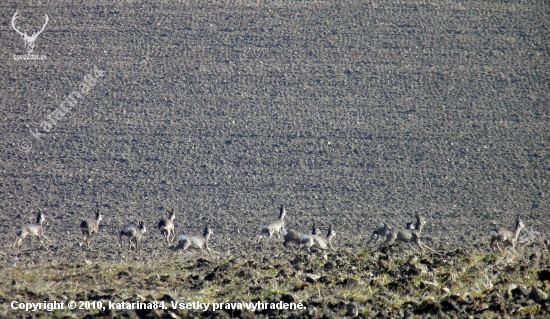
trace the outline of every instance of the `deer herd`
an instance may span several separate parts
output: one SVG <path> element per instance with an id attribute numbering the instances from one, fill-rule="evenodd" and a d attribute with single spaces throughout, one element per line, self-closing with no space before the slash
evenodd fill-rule
<path id="1" fill-rule="evenodd" d="M 334 250 L 331 241 L 336 234 L 332 225 L 330 225 L 326 236 L 323 236 L 314 223 L 310 234 L 305 234 L 293 229 L 285 229 L 285 222 L 286 210 L 284 206 L 279 206 L 279 219 L 263 225 L 260 229 L 260 234 L 255 242 L 259 245 L 263 238 L 265 242 L 274 235 L 284 238 L 283 247 L 297 249 L 307 249 L 310 253 L 312 248 L 319 251 Z M 433 250 L 421 241 L 421 234 L 426 223 L 424 218 L 420 214 L 415 213 L 416 223 L 408 222 L 405 228 L 398 227 L 384 222 L 380 223 L 366 244 L 382 239 L 387 246 L 393 243 L 404 243 L 408 245 L 409 249 L 413 249 L 418 252 L 412 245 L 413 242 L 422 252 L 426 249 Z M 491 239 L 490 246 L 493 250 L 497 249 L 503 254 L 500 244 L 505 248 L 510 247 L 516 256 L 515 246 L 521 231 L 525 226 L 518 215 L 514 230 L 502 228 L 493 229 L 489 233 Z M 43 226 L 44 213 L 38 210 L 36 223 L 22 224 L 16 231 L 16 238 L 12 248 L 16 248 L 19 254 L 22 242 L 27 237 L 37 237 L 44 248 L 49 250 L 42 240 L 42 238 L 51 243 L 50 239 L 45 235 Z M 185 251 L 190 248 L 209 253 L 213 258 L 213 253 L 220 254 L 208 247 L 208 242 L 213 233 L 211 228 L 207 225 L 202 236 L 194 235 L 179 235 L 177 245 L 170 248 L 176 251 Z M 120 246 L 123 247 L 123 237 L 127 237 L 130 249 L 138 250 L 138 243 L 147 231 L 144 222 L 140 220 L 137 226 L 122 226 L 119 235 Z M 80 226 L 85 246 L 89 247 L 91 239 L 99 231 L 101 222 L 103 218 L 98 208 L 94 218 L 81 221 Z M 168 244 L 174 242 L 176 236 L 174 221 L 176 216 L 173 210 L 167 210 L 169 216 L 160 220 L 157 228 Z"/>

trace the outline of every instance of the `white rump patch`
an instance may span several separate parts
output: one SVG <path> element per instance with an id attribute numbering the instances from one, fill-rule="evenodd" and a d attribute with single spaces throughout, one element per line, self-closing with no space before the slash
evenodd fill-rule
<path id="1" fill-rule="evenodd" d="M 267 229 L 270 227 L 266 224 L 262 226 L 262 229 Z"/>
<path id="2" fill-rule="evenodd" d="M 379 227 L 382 228 L 386 225 L 382 222 L 382 223 L 379 224 Z"/>
<path id="3" fill-rule="evenodd" d="M 302 238 L 302 240 L 308 239 L 308 236 L 307 235 L 303 235 Z"/>
<path id="4" fill-rule="evenodd" d="M 498 232 L 497 232 L 493 230 L 491 231 L 490 231 L 489 235 L 492 236 L 498 236 Z"/>
<path id="5" fill-rule="evenodd" d="M 185 235 L 181 235 L 179 238 L 180 241 L 185 241 L 186 240 L 186 236 Z"/>
<path id="6" fill-rule="evenodd" d="M 282 233 L 283 236 L 286 236 L 287 234 L 286 230 L 283 230 Z"/>
<path id="7" fill-rule="evenodd" d="M 386 230 L 385 234 L 386 232 L 386 236 L 387 235 L 391 234 L 391 231 L 390 230 Z"/>

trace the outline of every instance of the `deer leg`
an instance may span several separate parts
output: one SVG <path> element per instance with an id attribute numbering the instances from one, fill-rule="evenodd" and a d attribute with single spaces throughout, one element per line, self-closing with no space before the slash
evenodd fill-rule
<path id="1" fill-rule="evenodd" d="M 39 237 L 39 241 L 46 250 L 49 251 L 49 250 L 46 246 Z"/>
<path id="2" fill-rule="evenodd" d="M 414 248 L 410 242 L 408 242 L 409 248 L 409 253 L 412 248 L 416 253 L 419 253 L 419 251 Z"/>
<path id="3" fill-rule="evenodd" d="M 497 244 L 499 243 L 495 243 L 496 247 L 498 248 L 501 253 L 502 255 L 503 253 L 503 252 L 499 245 Z"/>
<path id="4" fill-rule="evenodd" d="M 491 241 L 490 247 L 491 247 L 494 252 L 495 250 L 496 237 L 493 237 Z"/>
<path id="5" fill-rule="evenodd" d="M 17 246 L 18 253 L 20 253 L 20 247 L 22 243 L 22 238 L 19 238 L 19 240 Z"/>
<path id="6" fill-rule="evenodd" d="M 42 247 L 43 245 L 46 249 L 46 250 L 50 251 L 49 250 L 40 239 L 41 236 L 43 238 L 50 244 L 52 243 L 52 241 L 42 233 L 40 233 L 40 238 L 39 236 L 38 239 L 42 243 Z"/>
<path id="7" fill-rule="evenodd" d="M 212 256 L 212 253 L 220 254 L 220 253 L 215 251 L 209 247 L 207 243 L 205 243 L 205 246 L 206 248 L 210 253 Z"/>
<path id="8" fill-rule="evenodd" d="M 285 241 L 283 244 L 284 247 L 289 249 L 293 249 L 291 250 L 295 251 L 295 248 L 294 247 L 290 245 L 290 243 Z"/>
<path id="9" fill-rule="evenodd" d="M 20 237 L 16 237 L 16 239 L 14 243 L 12 248 L 17 248 L 17 249 L 19 253 L 19 248 L 21 244 L 22 239 Z"/>
<path id="10" fill-rule="evenodd" d="M 514 254 L 519 258 L 520 257 L 516 249 L 515 248 L 515 244 L 513 241 L 511 244 L 511 249 Z"/>
<path id="11" fill-rule="evenodd" d="M 43 233 L 39 234 L 45 239 L 47 239 L 45 240 L 49 242 L 47 243 L 51 243 L 50 239 Z"/>
<path id="12" fill-rule="evenodd" d="M 391 235 L 387 235 L 385 243 L 387 247 L 388 246 L 394 241 L 396 237 L 393 236 L 393 233 L 389 234 Z"/>
<path id="13" fill-rule="evenodd" d="M 417 239 L 416 243 L 418 247 L 422 250 L 423 253 L 425 250 L 422 243 L 421 243 L 419 239 Z"/>
<path id="14" fill-rule="evenodd" d="M 181 253 L 182 253 L 182 257 L 185 256 L 185 251 L 189 248 L 190 244 L 187 240 L 183 245 Z"/>
<path id="15" fill-rule="evenodd" d="M 90 233 L 87 239 L 87 247 L 89 247 L 89 244 L 95 233 L 91 232 L 93 233 Z"/>
<path id="16" fill-rule="evenodd" d="M 366 244 L 368 245 L 376 236 L 376 238 L 378 237 L 376 232 L 375 231 L 367 242 Z"/>
<path id="17" fill-rule="evenodd" d="M 437 252 L 435 250 L 425 244 L 422 244 L 424 248 L 427 248 L 433 252 Z"/>

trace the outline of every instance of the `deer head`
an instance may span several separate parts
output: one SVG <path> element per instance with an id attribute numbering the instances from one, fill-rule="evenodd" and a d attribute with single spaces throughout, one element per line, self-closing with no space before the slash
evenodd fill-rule
<path id="1" fill-rule="evenodd" d="M 40 31 L 34 30 L 32 35 L 28 36 L 25 31 L 24 33 L 18 30 L 19 29 L 15 26 L 15 22 L 18 17 L 18 12 L 16 11 L 11 21 L 13 29 L 19 34 L 22 36 L 26 44 L 26 50 L 29 54 L 33 52 L 35 41 L 45 28 L 49 20 L 48 16 L 49 15 L 45 14 L 45 22 L 41 30 Z"/>

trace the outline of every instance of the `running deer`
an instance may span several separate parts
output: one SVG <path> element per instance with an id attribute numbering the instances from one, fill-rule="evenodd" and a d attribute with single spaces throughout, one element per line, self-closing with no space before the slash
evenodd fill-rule
<path id="1" fill-rule="evenodd" d="M 433 251 L 431 248 L 423 244 L 420 240 L 420 236 L 424 226 L 425 220 L 419 215 L 421 214 L 416 213 L 415 216 L 417 220 L 415 227 L 412 230 L 412 222 L 407 223 L 407 229 L 393 227 L 386 229 L 386 244 L 390 244 L 394 242 L 401 243 L 406 243 L 409 245 L 409 249 L 414 249 L 411 244 L 411 241 L 415 242 L 418 247 L 423 251 L 427 248 Z"/>
<path id="2" fill-rule="evenodd" d="M 283 245 L 288 248 L 292 246 L 289 246 L 290 243 L 294 243 L 295 245 L 300 246 L 301 244 L 303 234 L 297 231 L 293 230 L 288 230 L 288 231 L 283 229 L 282 233 L 284 240 Z"/>
<path id="3" fill-rule="evenodd" d="M 331 240 L 336 234 L 331 224 L 328 232 L 326 238 L 318 235 L 303 235 L 302 237 L 301 246 L 306 247 L 310 252 L 312 247 L 317 248 L 323 250 L 329 250 L 327 249 L 336 250 L 332 247 Z"/>
<path id="4" fill-rule="evenodd" d="M 515 246 L 520 232 L 525 226 L 521 220 L 520 216 L 518 215 L 516 223 L 515 230 L 513 231 L 503 228 L 498 228 L 490 231 L 491 241 L 490 245 L 494 252 L 496 246 L 502 254 L 503 252 L 499 245 L 499 242 L 503 244 L 505 248 L 510 246 L 516 255 Z"/>
<path id="5" fill-rule="evenodd" d="M 164 218 L 159 221 L 158 228 L 163 236 L 164 236 L 167 242 L 168 243 L 173 242 L 175 237 L 175 233 L 174 220 L 176 216 L 175 215 L 172 208 L 172 210 L 168 210 L 166 211 L 170 214 L 168 218 Z M 171 239 L 170 241 L 170 237 L 172 237 Z"/>
<path id="6" fill-rule="evenodd" d="M 132 241 L 134 244 L 135 249 L 137 252 L 138 248 L 138 242 L 143 236 L 146 232 L 146 228 L 143 221 L 139 221 L 138 223 L 138 227 L 137 228 L 133 226 L 124 226 L 120 232 L 120 236 L 119 238 L 121 247 L 123 247 L 122 240 L 123 235 L 124 236 L 128 236 L 130 245 L 129 250 L 133 249 L 132 248 Z"/>
<path id="7" fill-rule="evenodd" d="M 379 225 L 378 229 L 376 229 L 373 233 L 371 237 L 367 242 L 367 246 L 372 240 L 378 241 L 379 238 L 384 238 L 388 235 L 386 233 L 389 229 L 391 232 L 391 229 L 395 227 L 387 223 L 381 222 Z M 416 228 L 417 227 L 413 226 L 413 223 L 414 222 L 410 221 L 406 223 L 406 225 L 405 229 L 411 230 Z"/>
<path id="8" fill-rule="evenodd" d="M 261 229 L 261 233 L 257 240 L 258 244 L 264 236 L 267 236 L 267 238 L 271 238 L 274 233 L 278 233 L 278 238 L 280 238 L 281 233 L 284 228 L 284 218 L 286 215 L 286 211 L 284 207 L 285 206 L 281 206 L 279 207 L 280 211 L 279 219 L 275 221 L 273 221 L 268 224 L 263 225 Z"/>
<path id="9" fill-rule="evenodd" d="M 41 236 L 49 242 L 47 243 L 52 243 L 44 234 L 43 225 L 44 217 L 43 213 L 39 211 L 37 214 L 37 218 L 36 223 L 24 224 L 16 230 L 16 239 L 12 247 L 13 248 L 17 247 L 18 254 L 20 251 L 20 247 L 23 240 L 27 237 L 37 237 L 44 248 L 49 251 L 49 250 L 43 242 L 42 243 Z"/>
<path id="10" fill-rule="evenodd" d="M 379 238 L 386 237 L 386 234 L 387 230 L 394 228 L 394 227 L 386 223 L 381 222 L 379 225 L 378 229 L 376 229 L 373 233 L 371 237 L 367 242 L 368 245 L 372 240 L 378 241 Z"/>
<path id="11" fill-rule="evenodd" d="M 284 240 L 283 245 L 288 248 L 290 243 L 294 243 L 296 245 L 300 247 L 302 243 L 302 239 L 304 234 L 294 230 L 288 230 L 283 229 L 282 233 Z M 319 235 L 321 231 L 317 228 L 315 223 L 313 223 L 312 230 L 312 235 Z"/>
<path id="12" fill-rule="evenodd" d="M 204 253 L 205 249 L 213 258 L 212 252 L 219 254 L 219 253 L 213 250 L 208 247 L 208 242 L 210 237 L 213 233 L 210 227 L 206 225 L 203 236 L 190 236 L 182 235 L 179 237 L 179 241 L 178 246 L 175 247 L 174 250 L 181 250 L 183 252 L 189 248 L 198 249 Z"/>
<path id="13" fill-rule="evenodd" d="M 102 219 L 102 216 L 98 209 L 96 209 L 96 215 L 95 219 L 91 219 L 83 220 L 80 225 L 81 231 L 83 235 L 83 239 L 85 242 L 87 247 L 89 247 L 89 244 L 94 234 L 98 232 L 100 223 Z"/>

